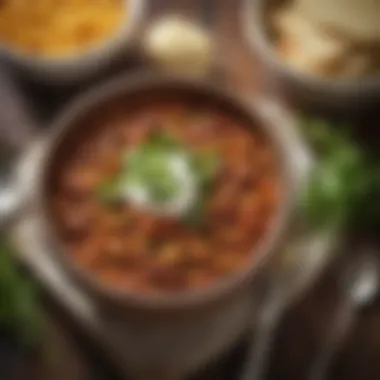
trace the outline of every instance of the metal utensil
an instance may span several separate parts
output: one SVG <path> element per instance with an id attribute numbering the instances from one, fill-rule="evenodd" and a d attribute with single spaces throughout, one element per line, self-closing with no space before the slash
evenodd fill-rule
<path id="1" fill-rule="evenodd" d="M 270 356 L 270 351 L 273 345 L 279 323 L 285 313 L 297 300 L 303 294 L 307 291 L 321 274 L 338 250 L 340 239 L 339 231 L 332 230 L 317 234 L 301 232 L 302 230 L 295 229 L 291 243 L 283 255 L 285 263 L 274 271 L 272 278 L 276 278 L 272 284 L 268 284 L 258 321 L 253 332 L 244 367 L 242 373 L 241 380 L 260 380 L 264 378 L 268 368 Z"/>
<path id="2" fill-rule="evenodd" d="M 280 287 L 274 286 L 269 290 L 268 301 L 264 303 L 264 310 L 260 313 L 260 317 L 257 323 L 257 335 L 254 339 L 254 343 L 251 344 L 248 351 L 246 364 L 241 377 L 241 380 L 258 380 L 264 377 L 267 369 L 267 365 L 271 347 L 272 347 L 276 330 L 283 315 L 285 308 L 285 301 L 288 298 L 282 298 L 283 293 L 279 294 Z"/>
<path id="3" fill-rule="evenodd" d="M 6 142 L 0 140 L 0 213 L 0 230 L 2 230 L 12 219 L 17 213 L 16 211 L 22 202 L 22 196 L 19 188 L 16 184 L 14 165 L 17 155 Z"/>
<path id="4" fill-rule="evenodd" d="M 378 293 L 380 282 L 380 262 L 373 249 L 348 263 L 348 267 L 344 271 L 340 282 L 342 300 L 333 316 L 332 321 L 327 329 L 325 339 L 311 367 L 309 380 L 323 380 L 327 379 L 328 372 L 333 359 L 341 347 L 344 340 L 349 334 L 355 324 L 357 311 L 370 304 Z"/>
<path id="5" fill-rule="evenodd" d="M 266 286 L 267 291 L 260 306 L 259 318 L 253 330 L 251 339 L 242 373 L 241 380 L 260 380 L 266 373 L 276 330 L 286 310 L 316 281 L 338 251 L 338 246 L 340 242 L 340 231 L 330 229 L 316 233 L 300 215 L 297 215 L 291 235 L 285 245 L 285 250 L 281 253 L 279 261 L 280 265 L 276 266 Z M 305 143 L 302 148 L 296 146 L 293 152 L 294 165 L 297 169 L 297 181 L 300 191 L 308 180 L 309 176 L 315 165 L 315 159 Z M 266 113 L 278 118 L 280 114 L 273 105 L 261 104 L 261 109 Z M 291 134 L 282 134 L 282 139 L 287 140 L 297 134 L 293 130 Z"/>
<path id="6" fill-rule="evenodd" d="M 26 145 L 32 141 L 32 136 L 36 129 L 36 122 L 25 101 L 17 89 L 17 85 L 13 80 L 12 72 L 4 65 L 0 65 L 0 168 L 0 230 L 6 227 L 12 218 L 17 215 L 17 210 L 21 207 L 23 198 L 22 189 L 18 187 L 14 168 L 15 164 Z"/>

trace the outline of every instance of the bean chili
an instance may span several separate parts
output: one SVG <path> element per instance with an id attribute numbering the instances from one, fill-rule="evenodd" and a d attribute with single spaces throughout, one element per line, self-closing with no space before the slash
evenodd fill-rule
<path id="1" fill-rule="evenodd" d="M 253 261 L 255 248 L 268 232 L 281 200 L 282 186 L 275 150 L 259 131 L 251 128 L 216 107 L 169 100 L 145 104 L 131 112 L 118 112 L 93 123 L 104 123 L 101 128 L 73 147 L 56 175 L 57 183 L 53 196 L 53 210 L 67 253 L 78 265 L 96 276 L 103 284 L 119 290 L 143 292 L 171 292 L 197 289 L 208 286 L 241 270 Z M 118 176 L 134 151 L 149 142 L 153 133 L 164 134 L 196 157 L 213 152 L 219 161 L 208 180 L 207 196 L 197 198 L 196 206 L 188 216 L 166 217 L 139 207 L 120 197 L 112 197 L 112 186 L 107 189 L 108 199 L 99 196 L 99 190 Z M 207 173 L 207 165 L 202 167 Z"/>

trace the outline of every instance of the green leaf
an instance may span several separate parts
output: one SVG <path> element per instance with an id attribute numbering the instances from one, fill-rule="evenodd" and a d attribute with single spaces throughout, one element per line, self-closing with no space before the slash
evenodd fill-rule
<path id="1" fill-rule="evenodd" d="M 194 154 L 192 161 L 192 168 L 198 180 L 200 187 L 200 192 L 198 200 L 194 206 L 183 219 L 184 223 L 185 223 L 192 228 L 201 228 L 204 224 L 206 216 L 205 214 L 207 202 L 212 192 L 212 184 L 220 168 L 220 160 L 219 155 L 212 151 L 213 152 L 204 152 L 200 154 Z"/>
<path id="2" fill-rule="evenodd" d="M 348 125 L 334 125 L 327 121 L 322 119 L 303 116 L 300 120 L 302 129 L 307 139 L 310 143 L 317 154 L 323 156 L 336 149 L 344 148 L 348 146 L 353 146 L 350 140 L 349 133 L 351 131 L 352 127 Z"/>
<path id="3" fill-rule="evenodd" d="M 206 201 L 205 199 L 199 199 L 194 206 L 188 213 L 184 216 L 183 221 L 188 227 L 197 229 L 203 226 L 205 221 Z"/>
<path id="4" fill-rule="evenodd" d="M 35 344 L 41 339 L 42 333 L 42 316 L 39 308 L 38 297 L 38 293 L 35 284 L 20 275 L 13 258 L 13 251 L 11 247 L 4 237 L 0 237 L 0 325 L 18 335 L 21 341 L 26 344 Z"/>
<path id="5" fill-rule="evenodd" d="M 127 183 L 137 184 L 148 188 L 151 194 L 152 198 L 158 202 L 163 202 L 171 198 L 177 192 L 179 187 L 172 174 L 168 163 L 172 153 L 176 151 L 180 151 L 181 147 L 177 141 L 168 134 L 157 131 L 152 133 L 148 140 L 134 151 L 126 160 L 121 170 L 114 179 L 108 180 L 101 184 L 97 190 L 97 196 L 102 202 L 107 203 L 117 200 L 121 195 L 122 184 L 129 184 Z"/>
<path id="6" fill-rule="evenodd" d="M 347 204 L 344 181 L 340 176 L 336 167 L 329 165 L 321 165 L 315 171 L 301 199 L 301 205 L 304 212 L 315 227 L 323 227 L 327 224 L 335 225 L 343 220 L 345 216 Z"/>
<path id="7" fill-rule="evenodd" d="M 120 185 L 119 178 L 116 178 L 112 180 L 108 180 L 104 182 L 98 187 L 97 192 L 97 196 L 100 201 L 106 203 L 112 202 L 116 200 L 120 197 Z"/>
<path id="8" fill-rule="evenodd" d="M 219 155 L 212 151 L 201 153 L 188 152 L 176 139 L 165 133 L 159 132 L 155 132 L 150 135 L 148 140 L 140 146 L 126 158 L 125 163 L 121 171 L 115 180 L 104 183 L 99 190 L 99 197 L 107 202 L 111 201 L 120 196 L 120 191 L 124 186 L 138 186 L 147 189 L 152 199 L 158 203 L 164 203 L 176 196 L 181 189 L 181 184 L 172 171 L 171 162 L 178 155 L 183 155 L 190 158 L 192 169 L 199 187 L 199 198 L 193 208 L 185 218 L 193 225 L 200 225 L 204 214 L 204 205 L 212 189 L 212 183 L 220 167 L 220 162 Z"/>
<path id="9" fill-rule="evenodd" d="M 195 155 L 193 162 L 193 167 L 199 179 L 204 183 L 214 178 L 218 171 L 220 167 L 220 160 L 218 155 L 214 152 L 206 152 L 206 153 Z"/>
<path id="10" fill-rule="evenodd" d="M 180 148 L 180 144 L 177 140 L 167 133 L 160 131 L 156 131 L 151 134 L 151 135 L 147 143 L 150 148 L 157 148 L 161 149 L 164 148 L 165 150 L 172 149 L 176 149 Z"/>
<path id="11" fill-rule="evenodd" d="M 178 181 L 174 176 L 171 170 L 170 162 L 173 156 L 172 154 L 166 150 L 139 150 L 133 154 L 129 162 L 128 168 L 125 174 L 125 179 L 126 183 L 134 183 L 140 185 L 149 189 L 150 194 L 155 201 L 160 202 L 164 202 L 175 196 L 179 189 L 179 185 Z"/>
<path id="12" fill-rule="evenodd" d="M 357 189 L 358 193 L 358 197 L 353 207 L 352 215 L 350 221 L 351 225 L 361 228 L 362 230 L 371 229 L 378 230 L 380 227 L 380 203 L 379 199 L 380 189 L 380 165 L 373 161 L 367 164 L 366 168 L 362 170 L 362 183 L 361 187 Z"/>
<path id="13" fill-rule="evenodd" d="M 179 184 L 172 178 L 167 178 L 160 181 L 155 182 L 150 185 L 149 190 L 151 196 L 154 201 L 158 203 L 164 203 L 173 198 L 177 193 L 179 189 Z"/>
<path id="14" fill-rule="evenodd" d="M 380 164 L 378 156 L 371 156 L 367 151 L 357 144 L 350 134 L 352 130 L 352 126 L 342 125 L 333 125 L 325 120 L 303 117 L 301 123 L 304 133 L 319 158 L 317 166 L 303 195 L 301 205 L 308 219 L 316 226 L 331 226 L 335 223 L 344 226 L 366 231 L 370 230 L 375 231 L 380 227 L 380 201 L 378 200 L 380 192 Z"/>

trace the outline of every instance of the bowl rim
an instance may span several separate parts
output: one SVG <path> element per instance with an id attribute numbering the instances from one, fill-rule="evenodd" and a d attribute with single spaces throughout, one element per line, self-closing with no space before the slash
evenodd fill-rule
<path id="1" fill-rule="evenodd" d="M 95 87 L 84 95 L 77 97 L 61 114 L 52 125 L 52 133 L 47 140 L 48 141 L 37 180 L 37 200 L 49 241 L 52 243 L 52 253 L 67 272 L 72 275 L 93 294 L 109 301 L 150 310 L 185 310 L 198 305 L 208 304 L 220 300 L 251 282 L 274 254 L 279 244 L 287 234 L 297 197 L 298 191 L 295 178 L 295 168 L 290 156 L 292 151 L 291 143 L 282 137 L 285 129 L 293 127 L 292 119 L 285 117 L 280 128 L 275 121 L 268 120 L 268 115 L 260 111 L 260 102 L 248 102 L 233 92 L 223 89 L 205 80 L 197 80 L 169 75 L 146 74 L 136 75 L 126 74 Z M 227 278 L 222 279 L 210 286 L 197 290 L 193 290 L 160 294 L 147 292 L 143 294 L 126 290 L 121 291 L 105 285 L 100 281 L 89 271 L 82 269 L 72 260 L 68 259 L 64 252 L 59 236 L 54 227 L 51 211 L 47 200 L 49 195 L 47 181 L 50 169 L 56 158 L 54 154 L 66 137 L 75 131 L 76 118 L 84 115 L 99 104 L 116 97 L 130 95 L 136 92 L 147 91 L 154 89 L 170 89 L 194 92 L 202 92 L 215 99 L 230 102 L 235 110 L 258 124 L 263 133 L 270 139 L 280 158 L 281 172 L 284 187 L 283 200 L 277 211 L 271 230 L 260 242 L 259 246 L 254 249 L 254 259 L 249 267 L 239 271 Z"/>
<path id="2" fill-rule="evenodd" d="M 262 59 L 272 67 L 277 72 L 295 82 L 300 83 L 310 88 L 313 88 L 320 92 L 328 92 L 333 95 L 338 95 L 345 93 L 351 96 L 357 95 L 358 91 L 378 91 L 380 88 L 380 75 L 376 74 L 365 77 L 352 80 L 345 78 L 333 78 L 335 79 L 321 77 L 297 69 L 280 59 L 276 53 L 272 43 L 269 39 L 265 30 L 265 23 L 263 15 L 265 11 L 264 7 L 266 0 L 241 0 L 240 5 L 240 16 L 243 34 L 251 50 L 256 51 Z"/>
<path id="3" fill-rule="evenodd" d="M 48 69 L 49 71 L 56 70 L 73 69 L 79 66 L 85 66 L 90 63 L 96 61 L 103 61 L 116 52 L 125 41 L 131 41 L 134 33 L 145 13 L 146 7 L 146 0 L 122 0 L 123 11 L 125 16 L 119 28 L 112 35 L 96 44 L 83 51 L 81 51 L 62 57 L 50 57 L 34 55 L 14 47 L 10 44 L 0 42 L 0 54 L 9 60 L 22 63 L 23 66 L 28 66 L 38 70 Z"/>

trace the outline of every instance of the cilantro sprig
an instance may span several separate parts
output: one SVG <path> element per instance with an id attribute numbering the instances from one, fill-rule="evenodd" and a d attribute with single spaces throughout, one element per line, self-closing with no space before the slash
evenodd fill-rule
<path id="1" fill-rule="evenodd" d="M 198 187 L 198 196 L 196 201 L 192 208 L 182 218 L 183 222 L 189 225 L 199 227 L 203 225 L 207 201 L 212 191 L 212 186 L 213 180 L 217 174 L 220 167 L 219 155 L 215 152 L 201 152 L 191 151 L 170 135 L 162 132 L 156 132 L 151 135 L 149 139 L 140 146 L 126 158 L 125 164 L 119 174 L 114 178 L 101 184 L 98 190 L 99 199 L 107 203 L 119 199 L 122 195 L 122 189 L 125 184 L 131 185 L 136 184 L 141 185 L 148 190 L 152 199 L 158 203 L 164 203 L 175 197 L 181 189 L 181 185 L 171 169 L 170 161 L 176 154 L 188 156 L 192 172 L 195 177 Z"/>
<path id="2" fill-rule="evenodd" d="M 22 276 L 17 267 L 14 260 L 12 247 L 8 241 L 4 236 L 0 236 L 0 328 L 4 329 L 13 333 L 22 342 L 26 344 L 33 344 L 37 343 L 41 337 L 42 327 L 42 316 L 39 307 L 38 293 L 35 284 Z"/>
<path id="3" fill-rule="evenodd" d="M 181 153 L 181 147 L 171 136 L 161 133 L 156 133 L 151 136 L 149 140 L 135 151 L 131 156 L 128 161 L 125 174 L 126 178 L 126 182 L 141 184 L 148 189 L 151 197 L 156 203 L 164 203 L 176 196 L 180 189 L 180 185 L 177 178 L 173 174 L 171 170 L 170 161 L 175 153 Z"/>
<path id="4" fill-rule="evenodd" d="M 317 164 L 301 200 L 304 212 L 315 227 L 345 227 L 358 226 L 365 229 L 380 225 L 380 203 L 376 198 L 376 194 L 380 194 L 380 177 L 379 160 L 371 155 L 356 142 L 349 132 L 351 128 L 343 125 L 339 126 L 331 125 L 325 121 L 309 118 L 302 118 L 302 124 L 303 130 L 307 138 L 317 155 Z"/>

